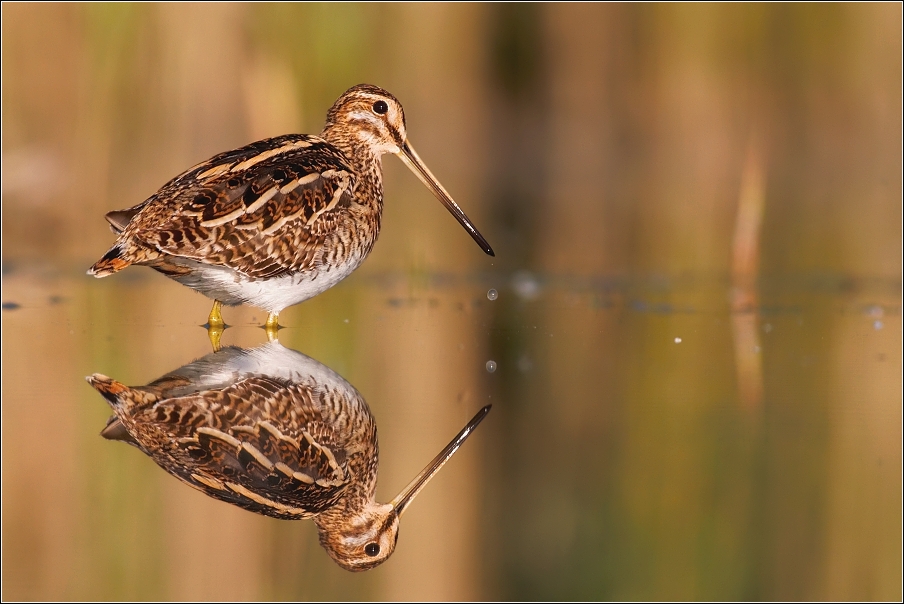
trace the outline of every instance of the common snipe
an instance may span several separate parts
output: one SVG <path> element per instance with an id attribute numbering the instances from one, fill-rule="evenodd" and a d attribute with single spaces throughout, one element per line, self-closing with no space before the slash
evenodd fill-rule
<path id="1" fill-rule="evenodd" d="M 141 204 L 105 215 L 118 237 L 114 245 L 87 273 L 100 279 L 134 264 L 147 265 L 215 300 L 209 319 L 209 327 L 223 327 L 220 305 L 248 304 L 268 311 L 267 327 L 276 328 L 280 311 L 325 291 L 349 275 L 371 251 L 380 230 L 383 198 L 381 155 L 395 152 L 455 217 L 488 255 L 495 255 L 491 247 L 416 154 L 408 140 L 404 112 L 398 100 L 386 91 L 372 85 L 358 85 L 342 94 L 329 111 L 321 136 L 291 134 L 264 140 L 220 154 L 174 178 Z"/>
<path id="2" fill-rule="evenodd" d="M 275 341 L 249 350 L 227 347 L 174 371 L 143 387 L 131 388 L 98 373 L 86 378 L 104 397 L 115 411 L 101 435 L 134 445 L 175 477 L 208 495 L 260 514 L 283 519 L 313 519 L 317 526 L 321 544 L 339 565 L 351 571 L 369 570 L 386 560 L 395 550 L 400 517 L 417 494 L 456 451 L 490 410 L 485 406 L 413 481 L 387 505 L 374 502 L 378 463 L 377 426 L 366 402 L 351 384 L 324 365 Z"/>

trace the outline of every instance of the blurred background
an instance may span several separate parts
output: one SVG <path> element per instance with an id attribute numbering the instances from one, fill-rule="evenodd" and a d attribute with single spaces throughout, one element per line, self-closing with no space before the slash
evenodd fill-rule
<path id="1" fill-rule="evenodd" d="M 11 600 L 97 599 L 632 599 L 902 599 L 902 5 L 191 4 L 2 4 L 2 505 L 2 597 Z M 280 341 L 334 368 L 368 399 L 381 432 L 380 498 L 391 499 L 486 401 L 494 412 L 404 516 L 397 551 L 385 565 L 359 576 L 342 571 L 319 548 L 313 523 L 265 519 L 193 492 L 133 448 L 100 439 L 108 407 L 82 379 L 94 371 L 140 386 L 210 351 L 204 329 L 209 300 L 143 267 L 98 282 L 83 273 L 114 241 L 102 214 L 141 202 L 174 175 L 220 151 L 287 132 L 317 133 L 333 100 L 362 81 L 385 87 L 404 103 L 411 142 L 498 253 L 489 259 L 398 160 L 386 156 L 384 229 L 374 252 L 359 271 L 331 291 L 282 313 Z M 224 344 L 252 346 L 265 342 L 262 311 L 226 308 Z"/>

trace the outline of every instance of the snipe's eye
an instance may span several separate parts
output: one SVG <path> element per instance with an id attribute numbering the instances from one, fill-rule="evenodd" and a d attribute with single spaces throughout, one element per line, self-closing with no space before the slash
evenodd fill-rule
<path id="1" fill-rule="evenodd" d="M 382 115 L 386 114 L 388 110 L 388 106 L 386 102 L 382 100 L 377 100 L 373 105 L 373 111 L 378 114 Z"/>
<path id="2" fill-rule="evenodd" d="M 376 543 L 370 543 L 365 546 L 365 552 L 369 557 L 373 557 L 377 556 L 380 552 L 380 546 Z M 385 102 L 384 105 L 385 108 Z M 383 101 L 378 101 L 381 102 Z"/>

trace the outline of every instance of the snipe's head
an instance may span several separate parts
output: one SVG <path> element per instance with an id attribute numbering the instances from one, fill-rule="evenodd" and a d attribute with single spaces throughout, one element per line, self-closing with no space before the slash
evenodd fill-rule
<path id="1" fill-rule="evenodd" d="M 390 557 L 394 550 L 397 542 L 400 517 L 417 495 L 458 449 L 492 408 L 488 405 L 480 410 L 461 431 L 409 484 L 401 493 L 388 504 L 379 504 L 372 501 L 365 502 L 360 510 L 343 515 L 327 513 L 315 518 L 319 532 L 321 545 L 340 566 L 351 571 L 362 571 L 376 567 Z"/>
<path id="2" fill-rule="evenodd" d="M 329 110 L 322 136 L 328 141 L 342 148 L 352 147 L 358 149 L 365 149 L 373 158 L 388 153 L 396 154 L 432 192 L 488 255 L 496 256 L 484 237 L 479 233 L 470 220 L 433 175 L 416 153 L 408 140 L 404 111 L 398 100 L 388 92 L 376 86 L 361 84 L 351 88 L 341 95 Z"/>
<path id="3" fill-rule="evenodd" d="M 407 139 L 404 111 L 398 100 L 392 95 L 379 87 L 363 84 L 353 87 L 340 96 L 328 112 L 324 134 L 326 139 L 332 142 L 340 138 L 354 141 L 359 145 L 365 146 L 372 154 L 377 156 L 387 153 L 399 153 Z"/>
<path id="4" fill-rule="evenodd" d="M 363 571 L 376 567 L 387 559 L 394 551 L 398 535 L 399 515 L 391 504 L 378 504 L 374 502 L 368 502 L 363 509 L 349 517 L 342 518 L 338 527 L 332 524 L 332 519 L 320 518 L 316 519 L 319 531 L 320 543 L 335 562 L 345 569 L 351 571 Z"/>

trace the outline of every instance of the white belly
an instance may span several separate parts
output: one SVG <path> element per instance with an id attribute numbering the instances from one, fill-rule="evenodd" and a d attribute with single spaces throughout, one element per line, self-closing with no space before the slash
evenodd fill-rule
<path id="1" fill-rule="evenodd" d="M 252 279 L 226 267 L 209 265 L 182 259 L 177 262 L 193 269 L 190 274 L 173 278 L 181 283 L 229 306 L 246 304 L 260 308 L 272 313 L 278 313 L 285 308 L 304 301 L 321 293 L 334 286 L 356 269 L 361 263 L 362 258 L 350 258 L 347 262 L 337 266 L 324 267 L 300 273 L 263 279 Z"/>

